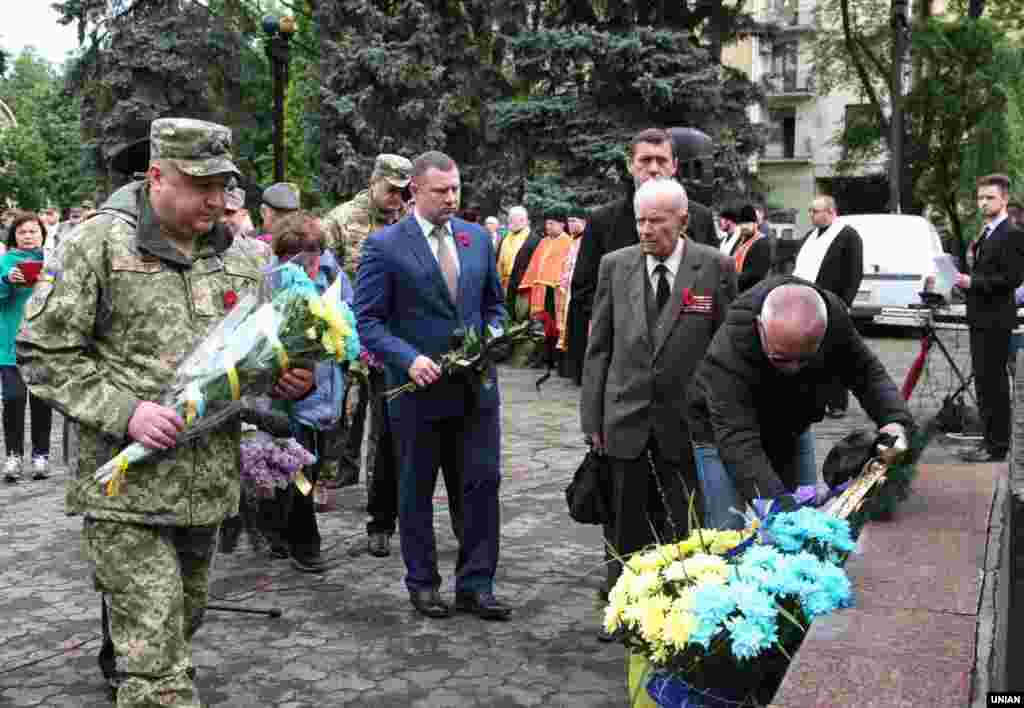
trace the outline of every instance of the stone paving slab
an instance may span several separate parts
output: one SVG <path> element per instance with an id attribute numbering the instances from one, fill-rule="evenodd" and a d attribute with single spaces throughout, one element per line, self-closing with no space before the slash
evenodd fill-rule
<path id="1" fill-rule="evenodd" d="M 519 706 L 602 708 L 626 704 L 623 648 L 594 641 L 601 615 L 594 601 L 601 580 L 603 555 L 599 528 L 574 524 L 565 513 L 563 491 L 585 450 L 578 424 L 578 389 L 555 377 L 538 393 L 533 385 L 541 372 L 502 369 L 503 417 L 502 553 L 496 592 L 517 609 L 510 624 L 487 623 L 465 615 L 438 622 L 422 618 L 410 608 L 402 583 L 403 567 L 394 542 L 392 557 L 380 560 L 354 551 L 364 542 L 364 485 L 338 490 L 336 512 L 319 515 L 326 551 L 341 564 L 323 577 L 311 577 L 249 549 L 244 538 L 234 555 L 218 555 L 212 577 L 213 601 L 237 602 L 242 607 L 279 607 L 284 613 L 280 619 L 211 611 L 195 642 L 198 684 L 208 705 L 227 708 L 332 706 L 513 708 Z M 0 488 L 0 706 L 90 707 L 108 706 L 96 663 L 99 611 L 79 545 L 80 519 L 63 515 L 63 471 L 48 480 Z M 436 498 L 435 522 L 444 592 L 450 597 L 457 546 L 449 528 L 442 484 Z M 916 351 L 916 341 L 905 337 L 872 338 L 871 345 L 899 381 Z M 818 464 L 837 438 L 870 423 L 853 399 L 848 417 L 816 426 Z M 947 461 L 950 450 L 937 444 L 925 454 L 928 461 Z M 917 407 L 934 408 L 938 399 L 924 390 Z M 55 450 L 59 450 L 59 416 L 55 422 Z"/>
<path id="2" fill-rule="evenodd" d="M 932 506 L 917 502 L 900 508 L 890 522 L 869 524 L 862 532 L 855 553 L 850 556 L 846 567 L 857 590 L 856 607 L 814 621 L 774 700 L 777 708 L 806 708 L 835 705 L 880 706 L 965 706 L 971 699 L 971 679 L 975 663 L 983 578 L 988 570 L 986 554 L 993 505 L 999 480 L 1007 476 L 1006 465 L 922 465 L 913 489 L 920 499 L 945 500 Z M 981 516 L 985 531 L 979 531 L 973 523 L 947 529 L 948 508 L 966 491 L 988 502 L 964 505 Z"/>

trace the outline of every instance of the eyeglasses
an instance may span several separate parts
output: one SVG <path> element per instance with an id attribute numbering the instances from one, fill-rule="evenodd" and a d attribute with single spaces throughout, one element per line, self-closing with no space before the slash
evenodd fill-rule
<path id="1" fill-rule="evenodd" d="M 820 340 L 812 353 L 793 355 L 774 352 L 769 349 L 767 336 L 763 321 L 759 315 L 757 318 L 757 324 L 763 350 L 767 359 L 774 365 L 781 366 L 795 366 L 800 369 L 813 361 L 817 357 L 820 347 Z"/>

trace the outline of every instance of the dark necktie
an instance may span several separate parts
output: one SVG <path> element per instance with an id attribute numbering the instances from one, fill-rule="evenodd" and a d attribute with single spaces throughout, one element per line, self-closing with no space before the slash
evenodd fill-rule
<path id="1" fill-rule="evenodd" d="M 658 280 L 656 294 L 656 302 L 658 313 L 661 313 L 670 296 L 671 287 L 668 281 L 668 271 L 667 266 L 663 263 L 658 263 L 653 271 L 658 275 Z"/>
<path id="2" fill-rule="evenodd" d="M 978 239 L 975 243 L 974 254 L 974 260 L 977 261 L 985 242 L 991 231 L 990 225 L 985 225 Z"/>

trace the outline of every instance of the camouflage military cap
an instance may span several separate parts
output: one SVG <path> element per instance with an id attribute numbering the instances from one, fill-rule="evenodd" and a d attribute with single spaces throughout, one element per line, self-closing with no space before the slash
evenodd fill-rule
<path id="1" fill-rule="evenodd" d="M 185 118 L 164 118 L 153 121 L 150 134 L 151 160 L 170 160 L 182 173 L 196 177 L 210 176 L 227 173 L 240 174 L 231 154 L 232 136 L 230 129 L 220 124 Z"/>
<path id="2" fill-rule="evenodd" d="M 411 182 L 413 165 L 409 159 L 393 154 L 381 154 L 376 157 L 371 180 L 385 179 L 392 185 L 399 188 L 404 188 Z"/>
<path id="3" fill-rule="evenodd" d="M 292 211 L 300 208 L 300 191 L 297 185 L 290 183 L 281 182 L 276 183 L 265 189 L 262 195 L 262 201 L 268 206 L 274 209 L 285 211 Z"/>
<path id="4" fill-rule="evenodd" d="M 236 188 L 226 190 L 226 197 L 225 208 L 231 210 L 239 210 L 243 208 L 245 203 L 246 194 L 245 190 L 236 187 Z"/>

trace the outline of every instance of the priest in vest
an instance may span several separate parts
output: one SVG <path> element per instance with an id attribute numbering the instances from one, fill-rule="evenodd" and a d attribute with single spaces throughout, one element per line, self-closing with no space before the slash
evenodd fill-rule
<path id="1" fill-rule="evenodd" d="M 852 305 L 863 277 L 863 246 L 861 237 L 853 227 L 845 224 L 839 219 L 834 199 L 829 196 L 820 196 L 812 201 L 809 211 L 814 228 L 808 233 L 798 254 L 792 275 L 808 281 L 838 296 L 849 309 Z M 834 391 L 826 408 L 826 414 L 833 418 L 840 418 L 845 415 L 849 399 L 848 391 L 837 381 Z"/>

